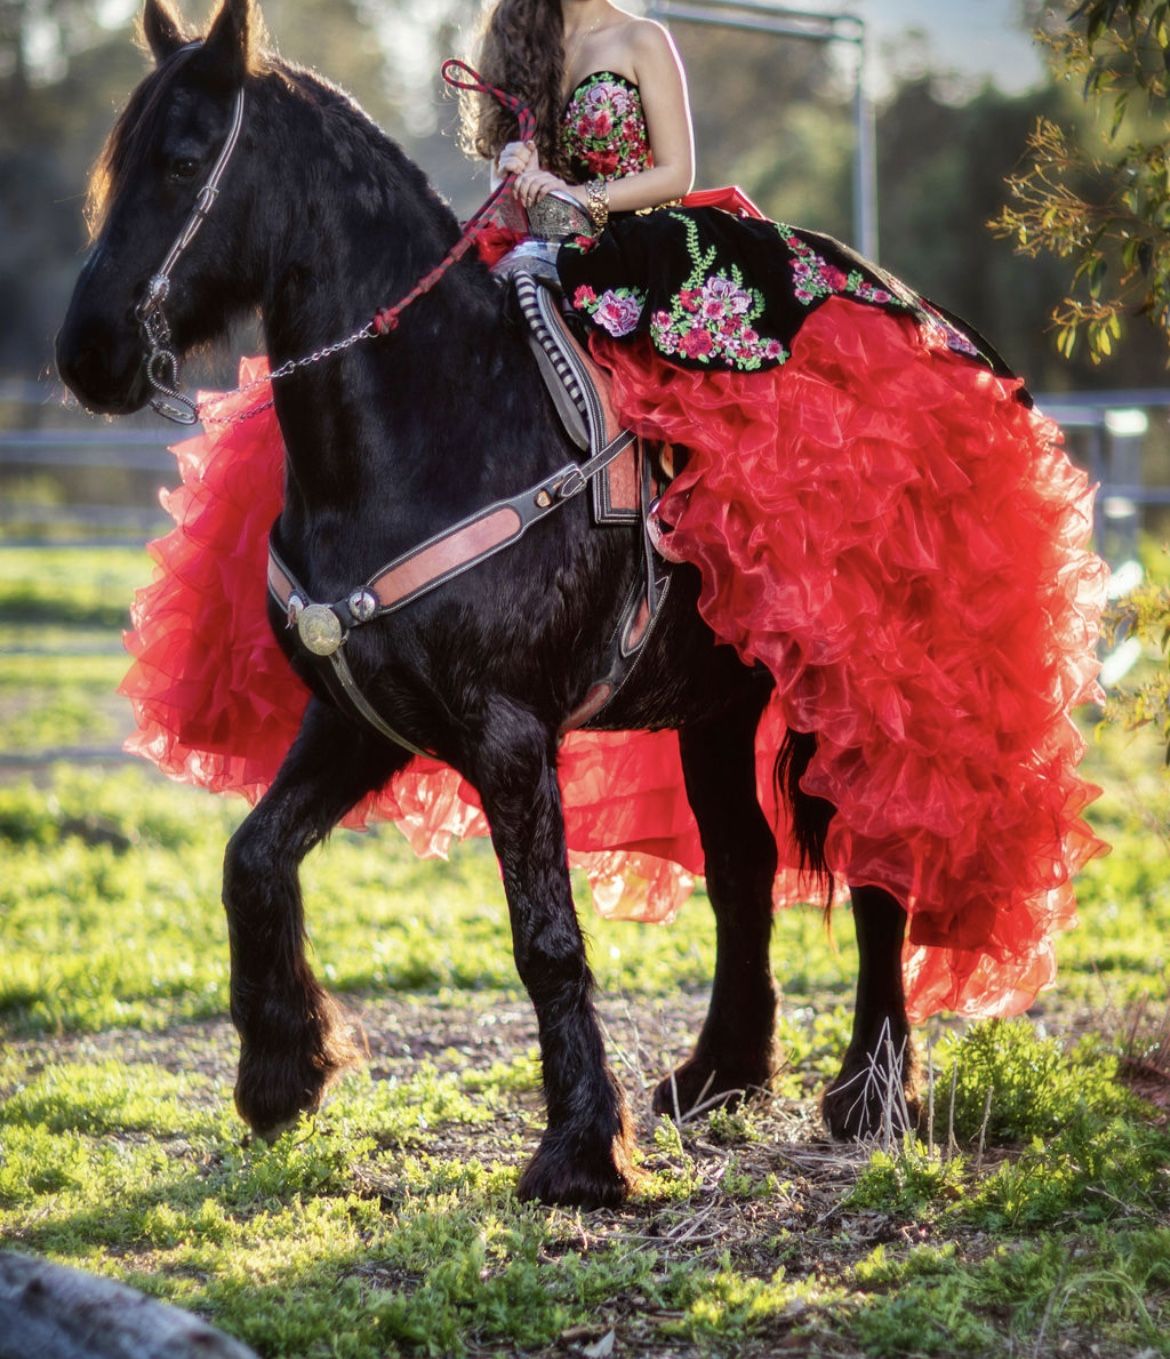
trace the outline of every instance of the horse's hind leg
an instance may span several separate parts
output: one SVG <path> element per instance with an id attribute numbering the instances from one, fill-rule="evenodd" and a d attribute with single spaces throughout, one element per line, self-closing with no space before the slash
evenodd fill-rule
<path id="1" fill-rule="evenodd" d="M 840 1073 L 824 1092 L 822 1110 L 825 1121 L 834 1138 L 851 1139 L 889 1133 L 899 1135 L 917 1121 L 917 1104 L 913 1096 L 914 1060 L 906 1009 L 902 967 L 902 950 L 906 921 L 905 911 L 889 893 L 877 887 L 852 888 L 852 905 L 859 948 L 859 970 L 853 1033 Z"/>
<path id="2" fill-rule="evenodd" d="M 705 856 L 707 889 L 716 919 L 716 967 L 708 1013 L 692 1056 L 656 1089 L 653 1100 L 654 1111 L 679 1117 L 698 1105 L 736 1102 L 744 1093 L 767 1086 L 775 1068 L 774 1035 L 776 996 L 768 955 L 772 924 L 772 888 L 778 860 L 775 839 L 756 796 L 754 738 L 765 695 L 760 700 L 716 719 L 680 730 L 680 749 L 688 797 L 697 820 Z"/>
<path id="3" fill-rule="evenodd" d="M 235 1097 L 239 1114 L 260 1136 L 273 1137 L 303 1112 L 316 1108 L 330 1079 L 360 1056 L 335 1004 L 315 978 L 305 957 L 303 909 L 297 871 L 302 859 L 365 793 L 380 785 L 409 757 L 358 731 L 341 716 L 314 699 L 308 710 L 301 731 L 270 789 L 232 837 L 225 855 L 223 896 L 231 945 L 231 1013 L 242 1043 Z"/>
<path id="4" fill-rule="evenodd" d="M 571 895 L 562 812 L 555 766 L 555 735 L 522 708 L 496 699 L 473 755 L 473 779 L 481 794 L 502 871 L 512 925 L 514 955 L 518 971 L 536 1010 L 548 1123 L 537 1152 L 519 1181 L 519 1195 L 548 1203 L 593 1207 L 620 1203 L 632 1183 L 629 1131 L 623 1094 L 606 1061 L 603 1042 L 592 999 L 593 983 Z"/>

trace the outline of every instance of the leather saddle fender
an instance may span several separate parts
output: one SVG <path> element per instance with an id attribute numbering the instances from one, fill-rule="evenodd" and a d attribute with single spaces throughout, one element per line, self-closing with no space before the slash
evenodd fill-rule
<path id="1" fill-rule="evenodd" d="M 669 571 L 654 549 L 649 527 L 652 504 L 662 488 L 642 439 L 635 440 L 592 479 L 592 512 L 595 525 L 639 525 L 640 565 L 607 646 L 601 672 L 578 707 L 566 720 L 564 731 L 600 723 L 601 715 L 629 677 L 655 625 L 669 586 Z M 574 333 L 563 309 L 558 285 L 518 269 L 511 277 L 520 308 L 529 326 L 529 338 L 543 377 L 569 436 L 582 451 L 592 455 L 618 438 L 624 430 L 612 402 L 610 381 Z"/>

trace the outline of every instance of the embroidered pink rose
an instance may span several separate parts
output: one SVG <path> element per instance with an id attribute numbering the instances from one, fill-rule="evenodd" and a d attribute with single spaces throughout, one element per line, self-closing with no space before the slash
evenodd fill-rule
<path id="1" fill-rule="evenodd" d="M 887 290 L 863 282 L 856 289 L 857 295 L 876 304 L 885 305 L 894 301 L 892 294 Z"/>
<path id="2" fill-rule="evenodd" d="M 573 297 L 573 306 L 577 309 L 584 309 L 592 303 L 596 301 L 596 293 L 594 289 L 587 285 L 580 285 L 575 291 Z"/>
<path id="3" fill-rule="evenodd" d="M 848 276 L 841 270 L 834 266 L 826 266 L 822 272 L 822 276 L 829 287 L 838 293 L 844 289 L 848 281 Z"/>
<path id="4" fill-rule="evenodd" d="M 641 317 L 644 303 L 634 296 L 622 295 L 615 291 L 610 290 L 601 295 L 593 315 L 595 320 L 616 338 L 628 334 L 635 329 Z"/>
<path id="5" fill-rule="evenodd" d="M 724 310 L 733 315 L 742 315 L 749 310 L 752 300 L 750 294 L 736 284 L 733 280 L 720 275 L 705 281 L 702 291 L 708 305 L 719 304 L 720 312 L 707 311 L 708 315 L 723 314 Z"/>

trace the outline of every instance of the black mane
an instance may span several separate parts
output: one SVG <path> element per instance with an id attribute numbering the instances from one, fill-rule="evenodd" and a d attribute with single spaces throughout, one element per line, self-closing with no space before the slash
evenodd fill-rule
<path id="1" fill-rule="evenodd" d="M 390 212 L 403 195 L 422 201 L 430 200 L 453 238 L 458 235 L 458 221 L 449 206 L 439 197 L 425 174 L 348 92 L 311 69 L 280 59 L 272 60 L 263 88 L 270 88 L 275 81 L 320 113 L 320 130 L 335 162 L 346 174 L 365 173 L 356 205 L 368 211 Z"/>

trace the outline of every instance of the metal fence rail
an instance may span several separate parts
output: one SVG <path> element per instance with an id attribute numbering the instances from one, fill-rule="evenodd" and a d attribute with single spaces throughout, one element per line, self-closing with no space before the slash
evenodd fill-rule
<path id="1" fill-rule="evenodd" d="M 140 546 L 171 524 L 157 502 L 157 486 L 177 482 L 175 459 L 166 446 L 176 438 L 174 427 L 147 417 L 134 417 L 134 424 L 101 424 L 53 400 L 54 389 L 45 384 L 0 382 L 0 531 L 6 546 L 48 543 L 59 547 Z M 1141 525 L 1151 510 L 1170 507 L 1170 483 L 1153 480 L 1148 471 L 1147 446 L 1152 434 L 1170 442 L 1170 388 L 1055 394 L 1037 397 L 1038 406 L 1065 428 L 1071 452 L 1099 487 L 1095 527 L 1097 548 L 1114 565 L 1134 556 Z M 119 475 L 121 498 L 95 497 L 94 472 Z M 39 498 L 28 495 L 30 480 L 41 493 Z M 96 490 L 109 490 L 98 478 Z"/>

